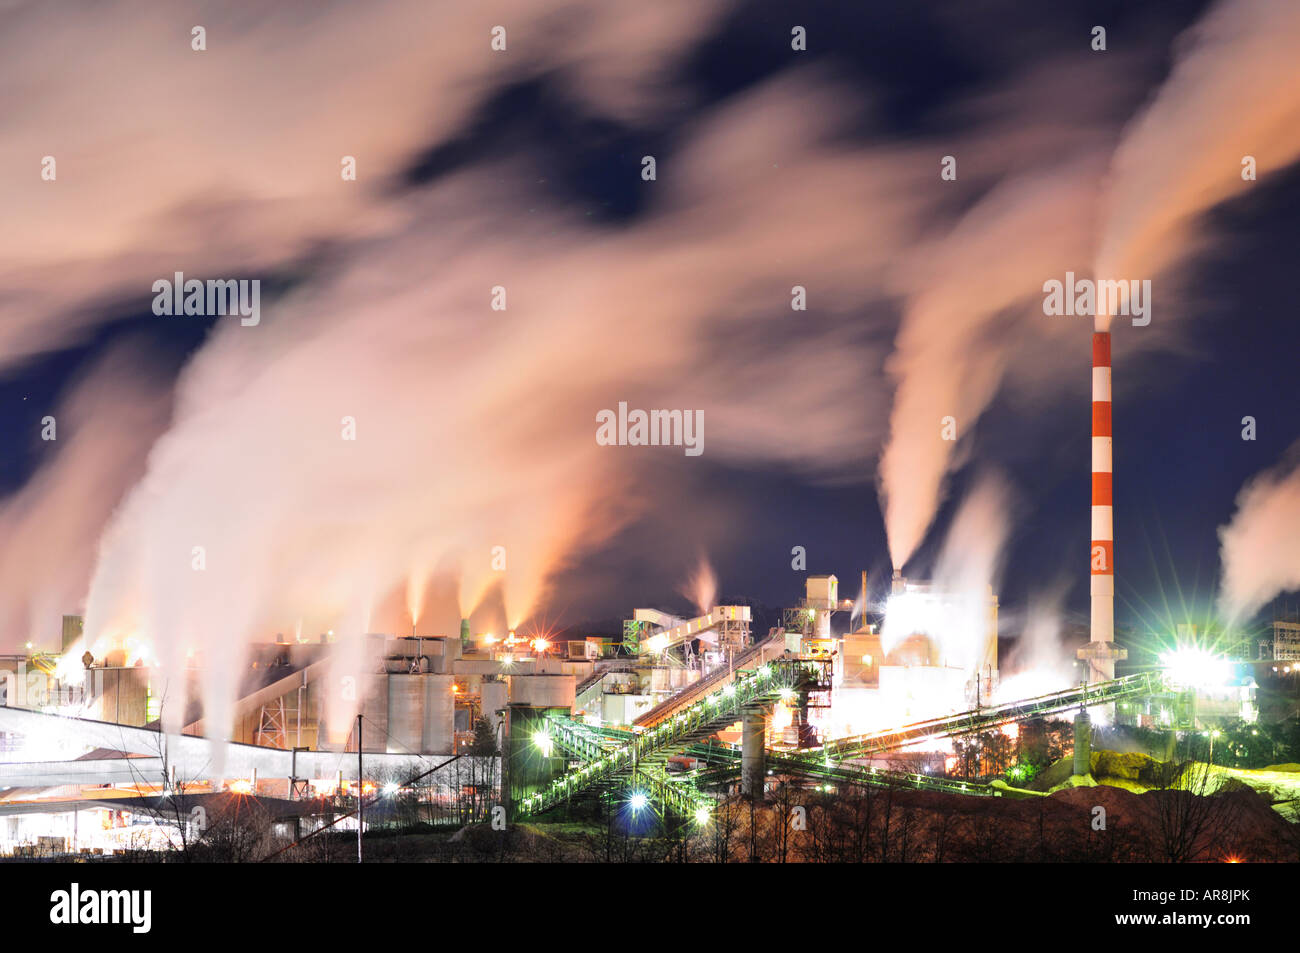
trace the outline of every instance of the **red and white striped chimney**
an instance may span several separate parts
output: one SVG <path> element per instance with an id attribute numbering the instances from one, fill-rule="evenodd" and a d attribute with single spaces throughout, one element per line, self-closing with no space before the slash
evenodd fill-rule
<path id="1" fill-rule="evenodd" d="M 1089 682 L 1114 678 L 1114 660 L 1112 651 L 1114 639 L 1114 603 L 1112 455 L 1111 338 L 1109 331 L 1095 331 L 1092 337 L 1092 436 L 1090 592 L 1091 596 L 1090 642 L 1092 646 Z"/>

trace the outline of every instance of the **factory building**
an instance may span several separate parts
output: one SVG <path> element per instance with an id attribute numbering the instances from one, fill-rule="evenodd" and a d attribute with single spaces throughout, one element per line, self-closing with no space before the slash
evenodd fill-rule
<path id="1" fill-rule="evenodd" d="M 1300 660 L 1300 622 L 1274 621 L 1272 625 L 1271 656 L 1272 660 L 1277 661 L 1295 662 Z"/>

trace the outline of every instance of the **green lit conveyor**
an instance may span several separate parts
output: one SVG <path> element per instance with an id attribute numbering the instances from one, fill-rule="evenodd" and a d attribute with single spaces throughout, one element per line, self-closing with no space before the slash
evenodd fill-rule
<path id="1" fill-rule="evenodd" d="M 563 750 L 584 762 L 517 805 L 518 816 L 538 814 L 586 789 L 620 775 L 645 776 L 659 792 L 663 802 L 683 813 L 706 802 L 696 784 L 722 781 L 736 770 L 731 762 L 740 758 L 733 746 L 693 744 L 739 719 L 745 707 L 768 704 L 786 695 L 798 684 L 818 679 L 816 663 L 778 659 L 753 671 L 738 671 L 726 685 L 698 699 L 644 732 L 635 734 L 607 728 L 595 728 L 562 717 L 549 720 L 552 738 Z M 1157 674 L 1145 673 L 954 714 L 878 732 L 846 737 L 796 752 L 768 749 L 767 764 L 774 770 L 842 783 L 897 785 L 955 793 L 995 795 L 1001 792 L 986 785 L 900 772 L 887 772 L 845 762 L 925 741 L 982 732 L 1016 722 L 1157 692 L 1162 688 Z M 670 776 L 660 763 L 665 755 L 681 751 L 723 765 L 679 779 Z"/>
<path id="2" fill-rule="evenodd" d="M 601 733 L 564 718 L 551 719 L 547 724 L 552 740 L 565 751 L 586 760 L 539 791 L 519 801 L 514 811 L 517 817 L 535 815 L 571 798 L 576 794 L 621 773 L 654 772 L 667 783 L 672 784 L 657 757 L 675 745 L 678 749 L 739 721 L 746 707 L 769 705 L 806 684 L 819 684 L 822 676 L 821 665 L 811 661 L 782 659 L 769 662 L 751 671 L 736 671 L 726 685 L 677 710 L 674 714 L 623 743 L 609 746 Z"/>
<path id="3" fill-rule="evenodd" d="M 982 732 L 1012 723 L 1081 708 L 1111 703 L 1122 699 L 1156 693 L 1161 687 L 1159 676 L 1153 673 L 1144 673 L 992 706 L 988 706 L 881 731 L 831 740 L 823 745 L 799 751 L 798 758 L 832 763 L 897 749 L 919 742 Z"/>
<path id="4" fill-rule="evenodd" d="M 797 756 L 795 752 L 767 749 L 766 764 L 772 773 L 811 778 L 837 784 L 900 788 L 979 796 L 1027 796 L 1014 789 L 977 782 L 935 776 L 923 773 L 900 772 L 851 763 L 840 764 L 821 762 Z M 705 767 L 682 777 L 683 782 L 690 781 L 698 788 L 712 786 L 733 780 L 739 775 L 741 754 L 738 746 L 722 744 L 702 744 L 688 747 L 681 753 L 707 762 Z"/>

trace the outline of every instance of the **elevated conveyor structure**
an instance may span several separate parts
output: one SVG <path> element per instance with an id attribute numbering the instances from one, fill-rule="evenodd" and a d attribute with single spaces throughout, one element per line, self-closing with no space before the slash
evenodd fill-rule
<path id="1" fill-rule="evenodd" d="M 540 813 L 592 786 L 629 773 L 663 772 L 652 776 L 682 793 L 677 799 L 696 804 L 697 785 L 721 782 L 736 772 L 741 755 L 733 746 L 694 743 L 736 721 L 746 707 L 772 703 L 794 688 L 820 677 L 818 663 L 794 659 L 766 661 L 756 671 L 736 670 L 714 685 L 698 684 L 688 691 L 643 716 L 654 723 L 628 740 L 627 733 L 607 728 L 593 728 L 560 716 L 548 720 L 557 744 L 585 763 L 552 782 L 548 788 L 520 803 L 517 816 Z M 767 762 L 772 770 L 844 783 L 863 783 L 988 796 L 1023 795 L 977 783 L 899 772 L 887 772 L 843 762 L 929 740 L 982 732 L 1015 722 L 1159 692 L 1162 686 L 1157 674 L 1145 673 L 928 720 L 879 732 L 837 739 L 817 747 L 795 751 L 768 749 Z M 678 781 L 668 776 L 659 763 L 667 754 L 680 751 L 721 765 Z M 752 658 L 761 658 L 761 643 Z"/>
<path id="2" fill-rule="evenodd" d="M 1161 688 L 1160 677 L 1154 673 L 1145 673 L 1077 687 L 1028 699 L 970 710 L 882 731 L 832 740 L 820 746 L 799 751 L 797 758 L 833 762 L 862 757 L 907 746 L 919 742 L 981 732 L 1012 723 L 1158 692 Z"/>
<path id="3" fill-rule="evenodd" d="M 704 698 L 730 684 L 738 676 L 783 658 L 786 654 L 784 640 L 770 637 L 751 646 L 734 658 L 727 669 L 721 669 L 682 690 L 658 705 L 643 713 L 633 721 L 637 728 L 653 728 Z"/>
<path id="4" fill-rule="evenodd" d="M 627 772 L 612 772 L 606 782 L 612 782 L 617 778 L 626 786 L 643 792 L 658 803 L 664 804 L 683 816 L 690 816 L 702 808 L 706 810 L 712 805 L 712 798 L 705 794 L 689 779 L 670 775 L 661 764 L 643 761 Z M 556 716 L 548 720 L 548 731 L 556 746 L 567 754 L 589 763 L 635 740 L 636 733 L 614 729 L 595 729 L 584 724 Z"/>
<path id="5" fill-rule="evenodd" d="M 604 750 L 596 734 L 566 718 L 549 718 L 549 728 L 556 743 L 581 757 L 592 756 L 586 763 L 557 778 L 540 791 L 519 801 L 513 813 L 516 818 L 540 813 L 619 773 L 636 772 L 643 763 L 656 761 L 654 756 L 674 746 L 680 747 L 707 736 L 739 720 L 746 708 L 771 704 L 809 681 L 821 683 L 821 664 L 804 660 L 783 659 L 764 664 L 752 671 L 735 670 L 725 683 L 637 734 L 632 741 Z"/>
<path id="6" fill-rule="evenodd" d="M 638 649 L 639 654 L 659 653 L 731 623 L 743 623 L 747 626 L 751 616 L 751 609 L 747 606 L 717 606 L 708 613 L 691 619 L 681 620 L 653 610 L 637 610 L 638 621 L 647 622 L 658 630 L 639 642 Z"/>
<path id="7" fill-rule="evenodd" d="M 830 764 L 793 756 L 788 752 L 769 748 L 766 757 L 767 765 L 774 773 L 799 776 L 843 784 L 866 785 L 990 797 L 1038 797 L 1039 793 L 965 780 L 936 777 L 928 774 L 883 770 L 859 764 Z M 711 762 L 710 766 L 685 776 L 698 787 L 706 787 L 736 779 L 740 770 L 740 749 L 735 745 L 691 745 L 683 753 Z"/>

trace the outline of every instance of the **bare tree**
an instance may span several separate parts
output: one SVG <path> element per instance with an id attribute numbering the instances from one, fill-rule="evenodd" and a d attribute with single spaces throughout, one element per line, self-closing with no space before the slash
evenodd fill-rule
<path id="1" fill-rule="evenodd" d="M 1223 789 L 1220 779 L 1208 764 L 1195 761 L 1163 764 L 1158 771 L 1155 789 L 1143 796 L 1148 808 L 1155 837 L 1151 845 L 1152 859 L 1163 862 L 1182 863 L 1216 859 L 1238 831 L 1242 819 L 1240 805 L 1230 792 Z"/>

